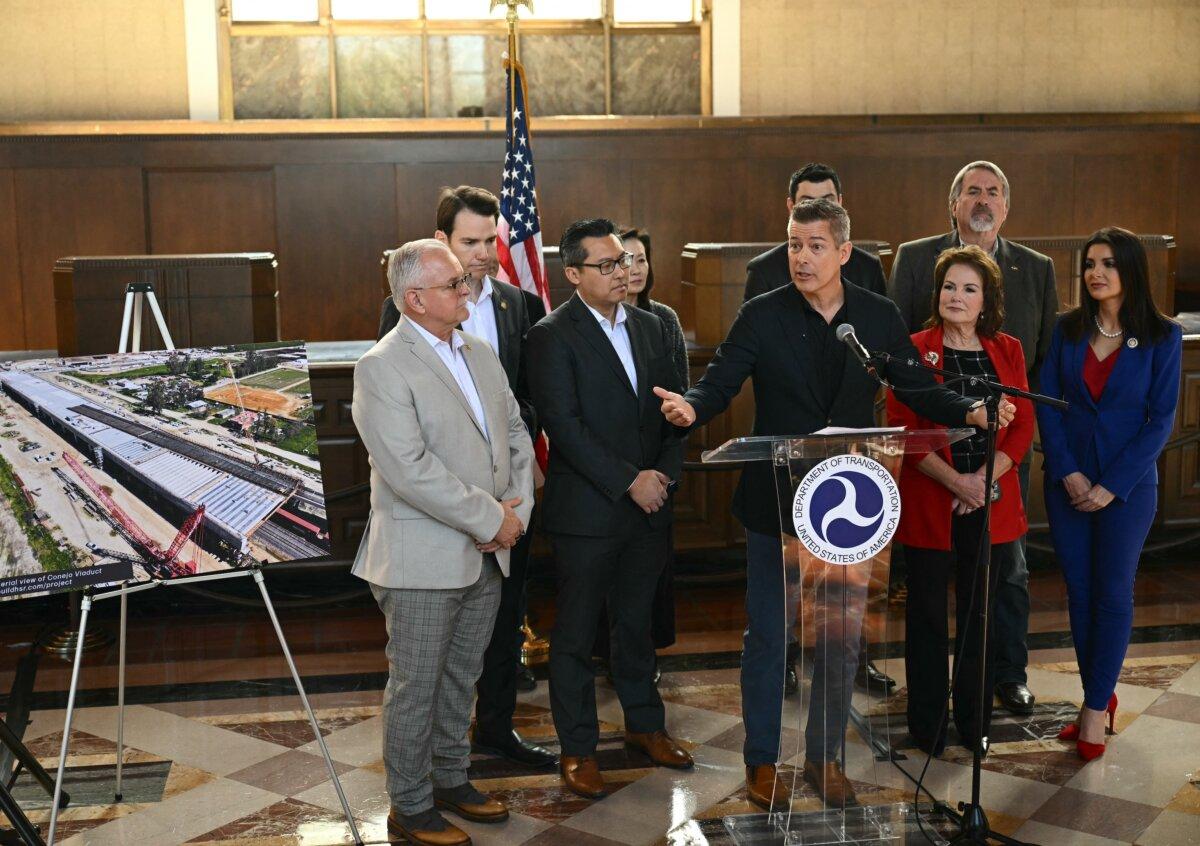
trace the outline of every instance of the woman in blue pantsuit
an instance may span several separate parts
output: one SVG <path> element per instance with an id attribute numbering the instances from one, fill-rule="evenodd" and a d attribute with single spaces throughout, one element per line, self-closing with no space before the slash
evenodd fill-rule
<path id="1" fill-rule="evenodd" d="M 1132 628 L 1134 579 L 1141 551 L 1156 510 L 1158 477 L 1156 461 L 1172 429 L 1179 391 L 1182 335 L 1180 327 L 1160 312 L 1151 298 L 1147 254 L 1135 234 L 1111 226 L 1093 233 L 1083 251 L 1079 306 L 1060 318 L 1041 371 L 1041 391 L 1071 403 L 1066 412 L 1039 404 L 1037 413 L 1044 456 L 1046 506 L 1054 548 L 1066 580 L 1071 628 L 1085 695 L 1078 722 L 1065 727 L 1058 737 L 1077 741 L 1078 754 L 1087 761 L 1104 753 L 1105 715 L 1111 729 L 1117 701 L 1114 692 Z"/>

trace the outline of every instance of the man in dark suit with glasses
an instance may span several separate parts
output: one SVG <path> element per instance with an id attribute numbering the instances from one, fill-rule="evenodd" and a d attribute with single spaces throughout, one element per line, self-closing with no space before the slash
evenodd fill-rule
<path id="1" fill-rule="evenodd" d="M 551 709 L 561 745 L 560 769 L 566 786 L 581 797 L 600 798 L 607 792 L 595 758 L 599 735 L 592 654 L 599 612 L 607 596 L 611 627 L 613 681 L 624 712 L 626 744 L 641 750 L 658 766 L 692 768 L 692 757 L 665 732 L 665 709 L 654 682 L 655 661 L 651 622 L 655 588 L 670 551 L 671 492 L 682 471 L 682 441 L 660 413 L 652 388 L 664 381 L 680 389 L 666 329 L 656 314 L 624 306 L 631 255 L 625 251 L 611 220 L 580 220 L 568 226 L 559 246 L 565 276 L 575 288 L 573 296 L 530 330 L 526 346 L 530 391 L 551 448 L 542 508 L 542 528 L 552 541 L 558 586 L 555 627 L 551 635 L 550 674 Z"/>

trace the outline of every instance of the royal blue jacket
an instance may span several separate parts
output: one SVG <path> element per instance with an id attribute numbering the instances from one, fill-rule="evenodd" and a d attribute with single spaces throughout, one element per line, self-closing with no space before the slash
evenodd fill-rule
<path id="1" fill-rule="evenodd" d="M 1061 318 L 1054 329 L 1050 348 L 1041 368 L 1040 389 L 1044 394 L 1067 401 L 1071 406 L 1066 412 L 1046 405 L 1036 406 L 1046 477 L 1056 483 L 1074 472 L 1080 472 L 1094 484 L 1099 484 L 1123 501 L 1137 484 L 1159 482 L 1156 463 L 1173 427 L 1180 386 L 1182 347 L 1182 329 L 1175 323 L 1170 324 L 1167 335 L 1157 343 L 1124 343 L 1099 401 L 1094 401 L 1083 380 L 1083 369 L 1088 343 L 1087 336 L 1073 342 L 1064 335 Z"/>

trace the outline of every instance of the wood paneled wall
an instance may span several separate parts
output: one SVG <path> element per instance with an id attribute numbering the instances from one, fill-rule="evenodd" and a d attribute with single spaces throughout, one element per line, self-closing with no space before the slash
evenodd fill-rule
<path id="1" fill-rule="evenodd" d="M 169 135 L 163 125 L 61 129 L 40 136 L 20 127 L 0 129 L 0 309 L 0 350 L 55 348 L 50 269 L 59 256 L 265 250 L 278 254 L 282 335 L 324 341 L 371 338 L 377 325 L 379 256 L 388 246 L 431 234 L 437 188 L 466 182 L 496 188 L 503 143 L 492 121 L 443 122 L 436 134 L 420 124 L 284 124 L 277 132 L 265 131 L 266 124 L 179 125 L 193 134 Z M 960 119 L 916 118 L 818 120 L 686 119 L 541 122 L 534 140 L 545 242 L 555 243 L 567 221 L 602 214 L 649 228 L 654 238 L 657 298 L 678 306 L 681 248 L 688 241 L 754 242 L 782 239 L 787 176 L 809 159 L 830 162 L 841 173 L 854 236 L 898 243 L 948 229 L 946 200 L 949 183 L 960 165 L 975 158 L 993 159 L 1007 171 L 1013 186 L 1013 207 L 1004 231 L 1009 236 L 1081 234 L 1108 223 L 1177 236 L 1179 291 L 1200 290 L 1200 215 L 1191 214 L 1191 188 L 1200 181 L 1200 116 L 1149 116 Z"/>

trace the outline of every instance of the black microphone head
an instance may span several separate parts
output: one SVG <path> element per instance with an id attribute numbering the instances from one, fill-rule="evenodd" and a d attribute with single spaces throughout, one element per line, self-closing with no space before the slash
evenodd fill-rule
<path id="1" fill-rule="evenodd" d="M 838 341 L 843 342 L 848 338 L 855 335 L 855 329 L 850 323 L 842 323 L 835 329 L 835 336 Z"/>

